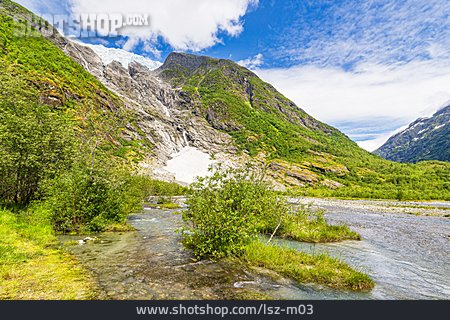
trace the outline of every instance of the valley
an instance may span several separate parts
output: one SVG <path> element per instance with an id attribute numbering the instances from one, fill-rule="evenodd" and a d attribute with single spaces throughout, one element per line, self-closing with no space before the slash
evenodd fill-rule
<path id="1" fill-rule="evenodd" d="M 450 225 L 450 163 L 445 158 L 421 157 L 417 163 L 394 162 L 362 149 L 342 132 L 310 115 L 253 72 L 231 60 L 178 52 L 170 52 L 163 63 L 155 63 L 120 52 L 118 61 L 110 59 L 111 50 L 93 50 L 91 46 L 63 37 L 56 29 L 28 10 L 10 0 L 0 0 L 0 240 L 0 299 L 414 299 L 444 299 L 449 296 L 448 264 Z M 431 130 L 445 145 L 449 125 L 438 124 Z"/>

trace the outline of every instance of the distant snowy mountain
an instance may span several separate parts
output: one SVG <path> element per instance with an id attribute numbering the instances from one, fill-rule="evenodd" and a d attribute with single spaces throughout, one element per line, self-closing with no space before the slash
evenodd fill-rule
<path id="1" fill-rule="evenodd" d="M 393 136 L 382 146 L 373 153 L 381 156 L 385 159 L 402 162 L 417 162 L 423 160 L 433 160 L 450 161 L 450 103 L 446 107 L 442 108 L 431 117 L 425 118 L 420 118 L 411 123 L 407 129 Z"/>
<path id="2" fill-rule="evenodd" d="M 162 63 L 158 61 L 152 60 L 143 56 L 132 53 L 122 49 L 114 48 L 109 48 L 102 45 L 95 45 L 78 42 L 76 42 L 90 48 L 99 56 L 105 65 L 107 65 L 113 61 L 116 61 L 122 64 L 126 69 L 130 63 L 134 61 L 139 63 L 152 70 L 156 69 L 162 65 Z"/>

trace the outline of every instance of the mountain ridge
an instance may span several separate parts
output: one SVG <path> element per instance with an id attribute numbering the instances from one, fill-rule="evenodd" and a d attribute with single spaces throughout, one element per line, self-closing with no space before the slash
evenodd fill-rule
<path id="1" fill-rule="evenodd" d="M 450 103 L 436 111 L 431 117 L 423 118 L 419 118 L 414 121 L 404 130 L 390 137 L 387 142 L 373 152 L 389 160 L 401 162 L 417 162 L 425 160 L 431 160 L 450 161 Z"/>

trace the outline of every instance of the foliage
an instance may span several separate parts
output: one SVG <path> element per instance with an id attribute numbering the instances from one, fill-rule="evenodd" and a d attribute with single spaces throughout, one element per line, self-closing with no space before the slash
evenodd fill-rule
<path id="1" fill-rule="evenodd" d="M 118 165 L 109 167 L 102 163 L 97 163 L 95 169 L 82 164 L 69 171 L 64 172 L 55 179 L 48 182 L 42 187 L 46 205 L 52 210 L 52 220 L 55 230 L 66 232 L 96 232 L 103 231 L 111 225 L 125 223 L 127 216 L 132 213 L 141 210 L 144 200 L 150 196 L 162 194 L 171 195 L 179 193 L 182 187 L 175 184 L 161 182 L 145 176 L 131 174 L 129 167 Z"/>
<path id="2" fill-rule="evenodd" d="M 343 262 L 323 254 L 317 255 L 311 255 L 286 247 L 280 247 L 276 245 L 268 245 L 258 241 L 253 241 L 246 246 L 242 259 L 251 265 L 270 269 L 301 282 L 313 282 L 326 285 L 334 288 L 356 290 L 369 290 L 374 287 L 374 283 L 369 276 L 359 271 L 355 270 Z"/>
<path id="3" fill-rule="evenodd" d="M 65 172 L 53 180 L 49 181 L 44 191 L 46 203 L 52 212 L 52 220 L 55 230 L 66 232 L 77 231 L 91 231 L 96 232 L 101 231 L 106 227 L 108 223 L 120 223 L 124 222 L 126 215 L 123 209 L 121 190 L 123 181 L 115 181 L 108 172 L 96 169 L 92 172 L 84 168 L 74 168 L 72 171 Z"/>
<path id="4" fill-rule="evenodd" d="M 177 183 L 173 182 L 168 182 L 160 180 L 152 179 L 145 179 L 145 187 L 147 190 L 146 192 L 148 196 L 163 196 L 161 197 L 168 196 L 179 196 L 183 195 L 187 192 L 187 188 Z"/>
<path id="5" fill-rule="evenodd" d="M 45 179 L 52 178 L 58 170 L 62 170 L 69 167 L 72 161 L 72 154 L 74 150 L 74 134 L 70 118 L 61 113 L 55 112 L 46 106 L 36 104 L 32 102 L 26 102 L 12 94 L 8 94 L 10 90 L 4 87 L 6 83 L 2 81 L 0 88 L 6 95 L 0 101 L 0 200 L 7 204 L 27 204 L 33 197 L 38 188 L 40 182 Z M 13 85 L 11 82 L 6 84 Z"/>
<path id="6" fill-rule="evenodd" d="M 214 171 L 210 177 L 201 178 L 192 185 L 186 202 L 190 208 L 183 213 L 183 218 L 187 225 L 182 231 L 184 238 L 184 244 L 192 249 L 198 258 L 210 257 L 215 259 L 233 255 L 240 255 L 246 244 L 256 236 L 256 219 L 261 216 L 267 216 L 271 212 L 277 212 L 284 206 L 280 199 L 275 193 L 268 189 L 261 177 L 254 173 L 249 173 L 248 170 L 228 169 Z"/>

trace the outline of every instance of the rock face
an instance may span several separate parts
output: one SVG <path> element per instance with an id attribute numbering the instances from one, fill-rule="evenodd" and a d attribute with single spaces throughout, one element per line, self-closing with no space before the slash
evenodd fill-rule
<path id="1" fill-rule="evenodd" d="M 105 65 L 93 50 L 79 43 L 63 40 L 55 41 L 65 53 L 70 56 L 96 77 L 109 89 L 122 98 L 126 105 L 135 115 L 135 128 L 129 127 L 130 139 L 144 139 L 150 142 L 154 147 L 152 156 L 147 159 L 143 166 L 152 171 L 159 178 L 168 179 L 175 177 L 162 170 L 171 158 L 180 154 L 188 154 L 185 149 L 194 147 L 214 157 L 217 161 L 227 166 L 238 166 L 248 161 L 263 165 L 266 156 L 250 157 L 246 150 L 238 150 L 232 134 L 247 130 L 238 118 L 231 117 L 230 105 L 219 100 L 211 105 L 205 104 L 200 94 L 192 94 L 185 86 L 191 77 L 198 78 L 202 76 L 207 85 L 215 86 L 214 79 L 209 81 L 208 76 L 218 72 L 228 81 L 226 89 L 237 93 L 238 97 L 246 101 L 249 109 L 258 109 L 266 113 L 271 114 L 306 130 L 330 134 L 337 132 L 334 128 L 317 121 L 279 93 L 271 85 L 261 81 L 254 73 L 230 61 L 181 53 L 171 53 L 162 66 L 153 71 L 136 62 L 129 63 L 128 68 L 115 61 Z M 279 189 L 284 189 L 283 185 L 298 186 L 321 184 L 336 188 L 342 185 L 332 180 L 319 181 L 316 173 L 310 171 L 308 167 L 320 172 L 331 172 L 331 169 L 317 170 L 318 164 L 307 163 L 307 166 L 287 168 L 291 166 L 279 168 L 269 167 L 271 179 Z M 318 142 L 305 136 L 306 141 Z"/>
<path id="2" fill-rule="evenodd" d="M 128 128 L 132 138 L 138 138 L 148 140 L 154 147 L 152 156 L 147 159 L 147 168 L 158 169 L 153 172 L 160 178 L 167 178 L 161 169 L 173 155 L 188 146 L 194 147 L 224 162 L 231 160 L 231 162 L 241 162 L 241 157 L 235 156 L 236 150 L 229 135 L 218 131 L 211 127 L 205 119 L 196 113 L 197 108 L 194 102 L 181 90 L 176 90 L 169 84 L 157 77 L 155 72 L 136 62 L 130 63 L 126 69 L 119 62 L 113 61 L 105 66 L 97 54 L 90 48 L 76 42 L 67 41 L 59 45 L 61 49 L 79 63 L 88 71 L 95 76 L 109 89 L 122 98 L 128 108 L 132 110 L 135 116 L 135 127 Z"/>
<path id="3" fill-rule="evenodd" d="M 450 161 L 450 105 L 438 110 L 431 118 L 420 118 L 410 124 L 408 128 L 401 132 L 393 136 L 382 146 L 373 153 L 381 156 L 386 159 L 401 162 L 416 162 L 424 160 L 433 160 Z"/>
<path id="4" fill-rule="evenodd" d="M 225 90 L 231 92 L 241 100 L 248 103 L 248 107 L 281 117 L 285 120 L 308 129 L 327 133 L 331 133 L 337 130 L 313 118 L 280 93 L 271 85 L 263 81 L 254 73 L 230 60 L 214 58 L 183 53 L 173 52 L 167 58 L 162 66 L 155 70 L 156 75 L 177 89 L 196 88 L 207 89 L 213 91 Z M 215 129 L 231 132 L 242 129 L 244 126 L 230 115 L 230 105 L 225 101 L 216 100 L 205 109 L 197 109 Z M 200 100 L 204 96 L 200 91 L 195 94 L 191 94 L 191 101 Z"/>

